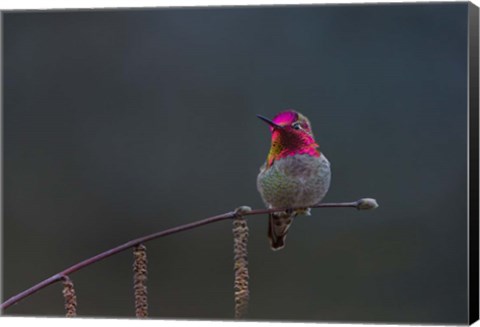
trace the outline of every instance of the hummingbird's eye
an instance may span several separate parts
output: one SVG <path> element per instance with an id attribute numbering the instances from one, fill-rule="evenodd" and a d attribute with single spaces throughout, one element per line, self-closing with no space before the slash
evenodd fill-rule
<path id="1" fill-rule="evenodd" d="M 301 129 L 301 124 L 297 122 L 292 124 L 292 128 L 293 128 L 297 130 Z"/>

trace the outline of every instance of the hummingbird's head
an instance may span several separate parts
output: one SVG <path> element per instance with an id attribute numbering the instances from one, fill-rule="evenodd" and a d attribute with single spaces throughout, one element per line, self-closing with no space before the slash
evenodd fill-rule
<path id="1" fill-rule="evenodd" d="M 277 132 L 285 134 L 292 134 L 301 135 L 306 133 L 313 137 L 310 123 L 307 117 L 304 116 L 300 113 L 293 110 L 286 110 L 279 113 L 271 120 L 267 118 L 260 115 L 256 116 L 265 122 L 270 125 L 270 130 L 274 135 L 276 131 Z"/>
<path id="2" fill-rule="evenodd" d="M 309 119 L 302 114 L 293 110 L 286 110 L 279 113 L 271 120 L 260 115 L 256 116 L 268 124 L 272 135 L 272 143 L 267 162 L 270 166 L 274 160 L 291 155 L 302 154 L 307 154 L 315 156 L 319 156 L 318 145 L 315 141 Z"/>

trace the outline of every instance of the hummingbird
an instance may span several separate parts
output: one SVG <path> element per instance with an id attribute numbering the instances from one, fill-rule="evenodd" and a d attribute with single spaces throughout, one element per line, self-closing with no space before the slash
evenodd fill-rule
<path id="1" fill-rule="evenodd" d="M 310 207 L 319 203 L 324 197 L 329 189 L 331 177 L 330 162 L 319 150 L 319 146 L 314 137 L 309 119 L 297 111 L 289 109 L 278 113 L 272 120 L 260 115 L 256 116 L 268 124 L 271 134 L 271 146 L 265 163 L 261 166 L 257 179 L 257 188 L 267 208 L 302 208 L 297 210 L 287 209 L 286 211 L 269 214 L 268 231 L 268 236 L 272 250 L 281 250 L 285 245 L 285 240 L 289 229 L 295 217 L 300 214 L 310 215 Z"/>

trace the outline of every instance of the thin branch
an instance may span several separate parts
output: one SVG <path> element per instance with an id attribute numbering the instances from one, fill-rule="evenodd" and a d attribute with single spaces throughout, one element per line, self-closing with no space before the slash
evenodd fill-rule
<path id="1" fill-rule="evenodd" d="M 83 268 L 120 252 L 151 240 L 192 229 L 223 220 L 230 219 L 237 217 L 236 211 L 232 211 L 223 214 L 207 218 L 165 230 L 141 237 L 130 241 L 113 248 L 80 262 L 46 279 L 26 290 L 18 294 L 13 296 L 0 305 L 2 311 L 8 308 L 14 304 L 40 290 L 60 280 L 64 279 L 69 275 Z M 333 203 L 321 203 L 310 208 L 355 208 L 362 210 L 375 209 L 378 205 L 374 199 L 362 199 L 353 202 Z M 284 211 L 288 209 L 302 209 L 300 208 L 273 208 L 271 209 L 257 209 L 243 214 L 243 216 L 258 215 Z"/>

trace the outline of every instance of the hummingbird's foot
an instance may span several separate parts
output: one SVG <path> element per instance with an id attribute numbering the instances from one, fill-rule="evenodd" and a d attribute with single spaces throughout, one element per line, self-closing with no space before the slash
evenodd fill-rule
<path id="1" fill-rule="evenodd" d="M 296 212 L 299 216 L 300 215 L 311 216 L 311 209 L 309 208 L 300 208 L 302 209 L 297 209 Z"/>

